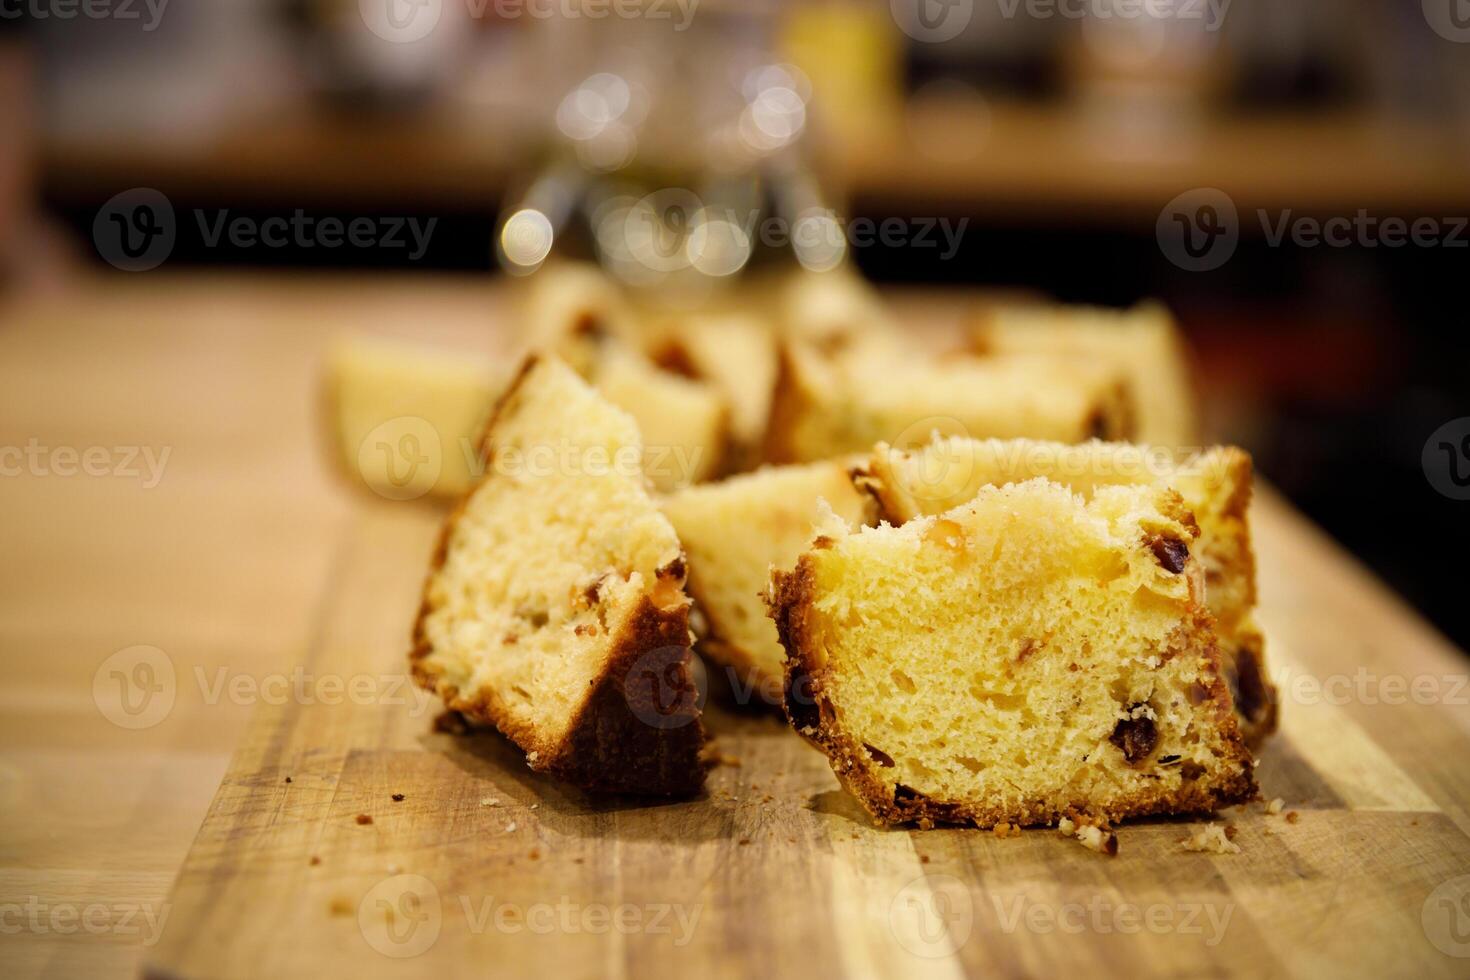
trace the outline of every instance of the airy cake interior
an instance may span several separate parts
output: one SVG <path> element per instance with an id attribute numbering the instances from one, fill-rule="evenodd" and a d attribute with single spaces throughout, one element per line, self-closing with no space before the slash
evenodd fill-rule
<path id="1" fill-rule="evenodd" d="M 729 435 L 729 413 L 724 400 L 713 386 L 662 370 L 637 352 L 614 343 L 606 343 L 590 375 L 602 396 L 633 416 L 642 438 L 644 473 L 657 491 L 666 492 L 710 479 L 722 468 Z"/>
<path id="2" fill-rule="evenodd" d="M 852 533 L 834 525 L 790 574 L 776 574 L 772 608 L 792 657 L 786 702 L 793 725 L 826 747 L 836 771 L 879 819 L 972 819 L 982 824 L 1051 822 L 1071 807 L 1109 818 L 1142 813 L 1208 810 L 1252 793 L 1249 756 L 1240 740 L 1218 668 L 1211 631 L 1197 601 L 1196 565 L 1186 559 L 1195 528 L 1175 493 L 1154 488 L 1105 487 L 1086 502 L 1056 483 L 1038 480 L 1020 485 L 982 488 L 971 501 L 944 515 Z"/>
<path id="3" fill-rule="evenodd" d="M 531 753 L 531 761 L 560 745 L 597 680 L 604 676 L 645 596 L 661 612 L 686 615 L 681 549 L 672 527 L 653 502 L 639 473 L 640 437 L 632 419 L 597 396 L 576 374 L 558 360 L 538 359 L 500 407 L 489 437 L 487 476 L 464 502 L 445 539 L 443 561 L 426 584 L 417 671 L 431 680 L 453 708 L 490 719 Z"/>
<path id="4" fill-rule="evenodd" d="M 708 657 L 738 670 L 741 682 L 755 682 L 758 694 L 775 703 L 780 701 L 785 655 L 762 601 L 772 567 L 789 569 L 811 540 L 813 524 L 829 512 L 855 526 L 869 519 L 872 502 L 854 488 L 847 469 L 859 461 L 851 459 L 765 469 L 718 483 L 689 488 L 664 499 L 664 508 L 686 550 L 690 571 L 689 587 L 709 623 L 710 639 L 702 648 Z"/>
<path id="5" fill-rule="evenodd" d="M 1045 477 L 1089 498 L 1101 487 L 1121 485 L 1170 487 L 1178 492 L 1198 523 L 1200 535 L 1193 549 L 1205 572 L 1207 604 L 1216 621 L 1222 659 L 1247 736 L 1255 742 L 1275 729 L 1276 695 L 1264 663 L 1264 642 L 1255 620 L 1256 578 L 1248 518 L 1252 489 L 1252 462 L 1248 454 L 1233 447 L 1219 447 L 1180 456 L 1163 449 L 1104 442 L 1069 445 L 1028 440 L 977 440 L 947 437 L 911 451 L 880 446 L 873 452 L 860 482 L 878 498 L 881 518 L 897 524 L 922 515 L 940 514 L 973 498 L 981 487 Z"/>

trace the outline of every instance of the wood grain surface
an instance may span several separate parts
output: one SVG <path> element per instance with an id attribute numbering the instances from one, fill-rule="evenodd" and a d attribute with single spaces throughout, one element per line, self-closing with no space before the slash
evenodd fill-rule
<path id="1" fill-rule="evenodd" d="M 312 398 L 321 349 L 337 329 L 422 335 L 488 352 L 504 322 L 494 290 L 461 281 L 345 282 L 153 277 L 143 284 L 93 283 L 67 297 L 7 310 L 0 334 L 0 445 L 171 445 L 174 454 L 156 487 L 119 475 L 0 479 L 7 540 L 24 559 L 0 570 L 0 632 L 10 669 L 0 721 L 0 962 L 8 975 L 148 974 L 158 976 L 971 976 L 1055 974 L 1464 976 L 1470 952 L 1470 701 L 1464 656 L 1272 493 L 1262 493 L 1255 514 L 1271 665 L 1285 696 L 1283 729 L 1261 756 L 1259 780 L 1297 819 L 1254 805 L 1227 811 L 1241 854 L 1195 855 L 1180 848 L 1193 822 L 1151 821 L 1120 830 L 1121 854 L 1110 860 L 1044 829 L 1003 840 L 978 830 L 877 831 L 838 787 L 824 760 L 771 716 L 711 698 L 708 720 L 725 758 L 701 799 L 661 805 L 589 799 L 528 771 L 520 754 L 497 736 L 436 733 L 437 706 L 403 681 L 407 631 L 440 512 L 428 503 L 383 501 L 330 473 L 315 439 Z M 119 701 L 109 685 L 142 678 L 169 704 L 161 720 L 129 729 L 156 702 Z M 56 929 L 52 911 L 103 906 L 110 929 Z M 118 926 L 124 906 L 151 907 L 156 928 Z"/>

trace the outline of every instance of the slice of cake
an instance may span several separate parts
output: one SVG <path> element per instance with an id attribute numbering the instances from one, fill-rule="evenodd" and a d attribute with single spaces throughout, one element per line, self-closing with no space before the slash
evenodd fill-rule
<path id="1" fill-rule="evenodd" d="M 713 478 L 725 468 L 730 444 L 730 418 L 728 405 L 714 386 L 665 371 L 638 353 L 614 343 L 604 344 L 590 375 L 600 393 L 635 419 L 643 438 L 644 473 L 659 492 L 668 492 Z"/>
<path id="2" fill-rule="evenodd" d="M 834 522 L 789 573 L 773 573 L 770 607 L 788 655 L 786 709 L 791 725 L 828 755 L 836 775 L 879 823 L 973 822 L 981 826 L 1050 824 L 1069 814 L 1103 822 L 1143 814 L 1204 813 L 1254 797 L 1251 757 L 1239 734 L 1202 597 L 1202 569 L 1190 552 L 1197 528 L 1176 492 L 1153 487 L 1104 487 L 1088 502 L 1057 483 L 1039 481 L 981 489 L 971 501 L 943 515 L 853 532 Z"/>
<path id="3" fill-rule="evenodd" d="M 394 499 L 411 499 L 428 493 L 448 497 L 463 496 L 479 472 L 476 441 L 506 379 L 488 358 L 383 339 L 352 337 L 339 340 L 329 351 L 327 362 L 327 412 L 339 457 L 346 470 L 380 495 Z"/>
<path id="4" fill-rule="evenodd" d="M 553 262 L 528 277 L 520 309 L 522 334 L 528 349 L 551 351 L 571 365 L 585 377 L 590 374 L 602 343 L 612 338 L 635 349 L 641 345 L 642 331 L 640 321 L 618 284 L 593 263 Z"/>
<path id="5" fill-rule="evenodd" d="M 770 703 L 781 704 L 785 655 L 762 599 L 772 568 L 790 569 L 811 540 L 814 522 L 834 516 L 853 527 L 871 520 L 872 501 L 854 488 L 848 470 L 858 459 L 765 469 L 716 483 L 689 488 L 666 498 L 662 504 L 685 549 L 689 564 L 689 589 L 709 627 L 700 649 L 712 662 L 733 670 L 732 688 L 748 691 Z"/>
<path id="6" fill-rule="evenodd" d="M 826 353 L 807 343 L 784 344 L 766 443 L 770 462 L 801 462 L 866 451 L 880 441 L 904 447 L 927 443 L 934 434 L 1006 438 L 1023 437 L 1073 442 L 1094 438 L 1128 439 L 1132 432 L 1131 399 L 1116 369 L 1045 357 L 981 358 L 965 357 L 925 358 L 884 338 L 859 341 L 836 353 Z"/>
<path id="7" fill-rule="evenodd" d="M 777 313 L 780 328 L 785 336 L 804 339 L 825 346 L 870 334 L 889 334 L 894 332 L 893 320 L 876 289 L 849 267 L 843 266 L 826 272 L 800 271 L 791 273 L 779 286 Z"/>
<path id="8" fill-rule="evenodd" d="M 697 315 L 686 318 L 669 336 L 654 358 L 660 366 L 691 378 L 707 381 L 721 392 L 730 407 L 730 428 L 733 443 L 743 462 L 757 449 L 766 431 L 776 370 L 776 344 L 771 328 L 759 316 L 728 315 Z"/>
<path id="9" fill-rule="evenodd" d="M 1001 441 L 948 438 L 911 451 L 878 446 L 857 477 L 859 485 L 874 495 L 882 519 L 897 525 L 921 516 L 941 514 L 974 498 L 981 488 L 1045 477 L 1089 498 L 1101 487 L 1120 485 L 1173 487 L 1198 521 L 1200 535 L 1193 549 L 1205 573 L 1207 606 L 1215 617 L 1224 671 L 1247 740 L 1252 746 L 1276 729 L 1277 697 L 1264 661 L 1264 640 L 1255 619 L 1256 571 L 1248 516 L 1252 492 L 1252 458 L 1235 447 L 1218 447 L 1182 457 L 1160 449 L 1096 441 L 1074 446 L 1026 440 Z"/>
<path id="10" fill-rule="evenodd" d="M 1185 347 L 1172 317 L 1162 304 L 1148 303 L 1129 310 L 1043 304 L 997 304 L 978 313 L 970 335 L 976 352 L 1001 355 L 1042 354 L 1111 365 L 1127 377 L 1137 410 L 1137 441 L 1166 446 L 1191 446 L 1197 440 L 1194 402 Z"/>
<path id="11" fill-rule="evenodd" d="M 447 521 L 425 585 L 410 664 L 418 683 L 441 696 L 448 707 L 478 721 L 492 723 L 526 752 L 529 765 L 590 790 L 663 795 L 690 794 L 700 789 L 705 773 L 698 756 L 704 739 L 691 669 L 684 556 L 674 530 L 651 499 L 639 468 L 642 449 L 635 421 L 596 394 L 562 361 L 532 357 L 497 408 L 484 440 L 488 472 Z"/>

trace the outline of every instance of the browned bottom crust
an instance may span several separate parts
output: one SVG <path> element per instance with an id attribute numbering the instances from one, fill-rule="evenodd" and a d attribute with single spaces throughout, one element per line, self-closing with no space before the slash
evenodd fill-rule
<path id="1" fill-rule="evenodd" d="M 590 792 L 683 797 L 700 792 L 708 765 L 699 757 L 705 741 L 688 639 L 686 611 L 659 611 L 646 596 L 620 636 L 605 673 L 598 679 L 564 738 L 554 745 L 500 711 L 493 697 L 481 692 L 461 692 L 423 667 L 427 650 L 421 639 L 412 657 L 412 674 L 419 685 L 442 696 L 447 706 L 471 720 L 494 726 L 527 753 L 528 765 Z"/>
<path id="2" fill-rule="evenodd" d="M 413 676 L 420 686 L 441 696 L 447 707 L 474 721 L 493 725 L 526 752 L 532 770 L 547 772 L 588 791 L 660 796 L 689 796 L 701 791 L 708 765 L 699 757 L 705 741 L 689 643 L 688 604 L 662 610 L 645 594 L 615 643 L 604 674 L 590 683 L 592 689 L 562 741 L 554 744 L 498 707 L 493 692 L 461 692 L 425 666 L 431 647 L 424 624 L 431 610 L 428 599 L 430 583 L 447 558 L 449 543 L 470 495 L 466 494 L 443 524 L 425 581 L 409 659 Z M 489 436 L 501 414 L 507 412 L 537 358 L 529 357 L 501 398 L 481 440 L 488 460 L 492 449 Z M 682 560 L 658 574 L 680 581 L 684 575 Z"/>
<path id="3" fill-rule="evenodd" d="M 793 572 L 775 573 L 769 603 L 782 643 L 788 654 L 783 708 L 791 727 L 826 755 L 837 778 L 879 824 L 973 824 L 984 829 L 1008 822 L 1022 827 L 1054 824 L 1064 816 L 1081 814 L 1108 823 L 1134 816 L 1202 814 L 1257 798 L 1253 760 L 1241 737 L 1224 680 L 1219 675 L 1218 653 L 1211 647 L 1208 652 L 1217 667 L 1207 693 L 1219 708 L 1216 720 L 1225 730 L 1233 765 L 1229 778 L 1208 787 L 1187 779 L 1178 790 L 1138 797 L 1105 808 L 1086 798 L 1054 803 L 1029 799 L 1018 806 L 935 799 L 900 784 L 892 792 L 872 774 L 872 755 L 839 725 L 826 691 L 828 671 L 818 665 L 807 641 L 803 613 L 812 596 L 812 570 L 805 555 Z"/>
<path id="4" fill-rule="evenodd" d="M 696 795 L 703 786 L 708 764 L 700 758 L 705 739 L 688 640 L 687 611 L 661 612 L 646 597 L 628 624 L 605 673 L 582 708 L 560 750 L 543 768 L 572 783 L 594 792 L 679 796 Z"/>

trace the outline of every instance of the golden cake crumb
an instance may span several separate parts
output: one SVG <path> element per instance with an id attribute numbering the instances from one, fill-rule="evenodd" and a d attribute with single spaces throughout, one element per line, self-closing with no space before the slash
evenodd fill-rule
<path id="1" fill-rule="evenodd" d="M 1192 852 L 1202 852 L 1220 854 L 1233 854 L 1242 852 L 1240 846 L 1231 841 L 1226 828 L 1218 824 L 1207 824 L 1196 831 L 1192 836 L 1181 841 L 1182 849 Z"/>

